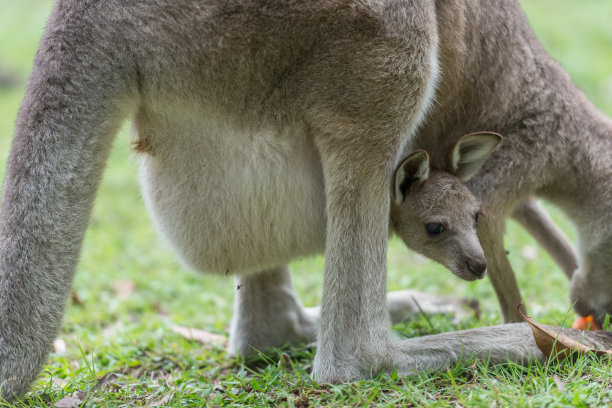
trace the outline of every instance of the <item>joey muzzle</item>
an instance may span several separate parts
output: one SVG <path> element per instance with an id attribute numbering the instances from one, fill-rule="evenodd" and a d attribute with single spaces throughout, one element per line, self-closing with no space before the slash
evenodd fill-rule
<path id="1" fill-rule="evenodd" d="M 471 272 L 479 279 L 483 278 L 485 276 L 487 268 L 487 263 L 485 259 L 484 258 L 482 259 L 470 259 L 466 261 L 467 268 Z"/>

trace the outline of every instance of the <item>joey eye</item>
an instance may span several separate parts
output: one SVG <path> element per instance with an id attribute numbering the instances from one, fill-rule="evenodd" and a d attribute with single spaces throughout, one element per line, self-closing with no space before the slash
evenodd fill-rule
<path id="1" fill-rule="evenodd" d="M 481 219 L 484 215 L 483 213 L 479 212 L 477 212 L 475 216 L 475 224 L 478 226 L 481 220 Z"/>
<path id="2" fill-rule="evenodd" d="M 442 224 L 436 223 L 427 223 L 425 226 L 426 231 L 429 236 L 437 236 L 444 232 L 444 228 Z"/>

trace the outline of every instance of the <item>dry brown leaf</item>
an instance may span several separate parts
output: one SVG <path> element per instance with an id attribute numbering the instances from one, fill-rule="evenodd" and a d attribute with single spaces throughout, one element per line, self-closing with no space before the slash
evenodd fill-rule
<path id="1" fill-rule="evenodd" d="M 115 281 L 111 283 L 115 293 L 116 298 L 120 300 L 125 300 L 131 297 L 132 293 L 136 290 L 136 283 L 130 280 L 126 280 L 124 281 Z"/>
<path id="2" fill-rule="evenodd" d="M 187 339 L 197 341 L 203 344 L 214 343 L 220 343 L 220 344 L 225 342 L 225 336 L 197 329 L 179 326 L 172 326 L 171 330 L 176 333 Z"/>
<path id="3" fill-rule="evenodd" d="M 474 315 L 478 321 L 479 320 L 480 320 L 482 313 L 481 309 L 480 309 L 478 300 L 474 299 L 464 298 L 462 300 L 463 303 L 474 311 Z"/>
<path id="4" fill-rule="evenodd" d="M 98 379 L 96 385 L 87 393 L 84 391 L 78 391 L 72 396 L 66 397 L 58 401 L 54 405 L 54 407 L 59 408 L 71 408 L 77 406 L 79 406 L 89 399 L 93 394 L 101 389 L 117 380 L 118 376 L 114 372 L 109 372 L 102 377 Z"/>
<path id="5" fill-rule="evenodd" d="M 174 393 L 170 393 L 168 394 L 167 394 L 160 399 L 149 404 L 150 407 L 154 407 L 165 406 L 171 401 L 174 395 L 172 394 Z"/>
<path id="6" fill-rule="evenodd" d="M 76 291 L 72 290 L 71 293 L 71 301 L 73 305 L 79 306 L 83 306 L 83 302 L 80 299 Z"/>
<path id="7" fill-rule="evenodd" d="M 72 408 L 81 404 L 84 401 L 78 398 L 69 396 L 63 398 L 55 403 L 53 407 L 60 408 Z"/>
<path id="8" fill-rule="evenodd" d="M 64 388 L 69 382 L 65 380 L 60 378 L 55 377 L 52 379 L 52 383 L 53 387 L 58 388 Z"/>
<path id="9" fill-rule="evenodd" d="M 67 348 L 67 346 L 64 340 L 60 338 L 56 338 L 53 344 L 53 352 L 57 354 L 62 354 L 66 352 Z"/>
<path id="10" fill-rule="evenodd" d="M 573 351 L 577 351 L 589 353 L 593 353 L 597 355 L 612 355 L 612 332 L 601 331 L 595 332 L 585 331 L 573 329 L 564 329 L 557 327 L 542 325 L 531 318 L 524 315 L 520 309 L 524 302 L 519 302 L 518 310 L 524 321 L 528 323 L 532 331 L 537 346 L 547 358 L 552 357 L 563 359 L 570 355 Z"/>
<path id="11" fill-rule="evenodd" d="M 169 316 L 169 312 L 167 310 L 164 306 L 164 305 L 158 302 L 156 302 L 155 304 L 154 302 L 154 307 L 159 315 L 164 317 L 168 317 Z"/>
<path id="12" fill-rule="evenodd" d="M 554 381 L 561 392 L 564 392 L 565 390 L 565 385 L 561 380 L 559 376 L 555 374 L 553 377 L 553 381 Z"/>
<path id="13" fill-rule="evenodd" d="M 539 256 L 537 247 L 532 246 L 528 245 L 523 247 L 521 251 L 521 255 L 527 260 L 536 260 Z"/>
<path id="14" fill-rule="evenodd" d="M 98 380 L 96 384 L 92 389 L 91 392 L 92 393 L 99 390 L 103 388 L 107 385 L 114 383 L 118 378 L 117 374 L 113 373 L 114 372 L 109 372 L 99 379 Z"/>

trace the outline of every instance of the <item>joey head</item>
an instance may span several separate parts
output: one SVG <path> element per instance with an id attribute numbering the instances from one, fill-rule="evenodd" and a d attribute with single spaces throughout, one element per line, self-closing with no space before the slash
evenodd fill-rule
<path id="1" fill-rule="evenodd" d="M 463 136 L 451 149 L 443 168 L 431 168 L 428 152 L 421 150 L 414 151 L 402 161 L 395 172 L 393 183 L 394 187 L 391 214 L 392 229 L 397 233 L 408 247 L 442 264 L 460 278 L 470 281 L 483 278 L 487 269 L 487 262 L 477 234 L 477 228 L 484 215 L 480 202 L 463 183 L 475 174 L 502 139 L 497 133 L 475 133 Z"/>

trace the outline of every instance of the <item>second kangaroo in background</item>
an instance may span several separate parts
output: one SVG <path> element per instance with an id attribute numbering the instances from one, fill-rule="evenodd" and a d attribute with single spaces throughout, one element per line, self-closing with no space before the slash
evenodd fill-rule
<path id="1" fill-rule="evenodd" d="M 612 313 L 612 225 L 612 121 L 594 106 L 574 84 L 560 65 L 548 56 L 522 18 L 517 19 L 510 25 L 499 24 L 491 26 L 490 37 L 480 40 L 477 52 L 463 52 L 474 49 L 472 35 L 476 27 L 488 23 L 486 18 L 471 19 L 455 10 L 456 24 L 453 28 L 441 26 L 440 37 L 453 36 L 452 46 L 441 48 L 441 68 L 445 79 L 437 90 L 436 100 L 425 124 L 409 142 L 404 152 L 423 149 L 433 154 L 468 132 L 478 129 L 487 129 L 504 135 L 504 142 L 483 165 L 483 169 L 467 182 L 468 187 L 482 202 L 488 221 L 478 230 L 488 263 L 488 273 L 499 300 L 505 321 L 520 321 L 517 305 L 520 299 L 520 292 L 503 244 L 505 218 L 512 215 L 540 241 L 548 240 L 540 233 L 553 225 L 545 218 L 542 224 L 535 211 L 541 213 L 530 197 L 542 197 L 559 207 L 575 224 L 578 234 L 579 263 L 576 272 L 572 273 L 576 262 L 565 240 L 542 242 L 571 279 L 571 301 L 579 315 L 594 315 L 600 323 L 606 313 Z M 500 40 L 504 45 L 503 58 L 499 52 Z M 452 12 L 441 7 L 441 15 Z M 466 4 L 459 8 L 472 7 Z"/>
<path id="2" fill-rule="evenodd" d="M 445 266 L 460 278 L 468 280 L 483 279 L 487 270 L 487 263 L 478 235 L 477 228 L 484 213 L 483 204 L 465 185 L 477 172 L 502 140 L 501 136 L 492 132 L 480 132 L 462 136 L 446 154 L 443 150 L 432 159 L 439 167 L 431 168 L 430 155 L 424 150 L 417 150 L 407 156 L 399 165 L 394 176 L 391 212 L 391 228 L 403 241 L 407 247 Z M 559 229 L 536 199 L 528 197 L 515 208 L 511 216 L 529 232 L 552 257 L 570 280 L 573 276 L 578 264 L 574 250 L 564 233 Z M 400 313 L 406 313 L 408 300 L 401 298 L 404 291 L 388 293 L 388 305 L 392 314 L 392 321 L 400 321 Z M 418 301 L 431 302 L 431 295 L 419 294 L 424 297 Z M 494 218 L 487 222 L 498 223 Z M 395 310 L 399 316 L 393 316 Z M 503 296 L 507 293 L 501 289 Z M 509 310 L 504 313 L 515 313 Z M 510 291 L 509 296 L 515 295 Z"/>
<path id="3" fill-rule="evenodd" d="M 473 177 L 502 140 L 501 136 L 492 132 L 480 132 L 463 136 L 446 152 L 440 148 L 433 159 L 438 165 L 431 170 L 429 154 L 424 150 L 418 150 L 408 155 L 397 168 L 393 182 L 394 187 L 391 210 L 391 228 L 404 242 L 410 248 L 442 264 L 462 279 L 471 280 L 483 278 L 488 265 L 476 230 L 484 213 L 482 202 L 463 184 Z M 518 205 L 511 215 L 548 251 L 570 280 L 577 267 L 577 259 L 573 248 L 566 237 L 534 198 L 529 197 Z M 388 294 L 388 305 L 392 314 L 405 312 L 407 300 L 402 298 L 403 291 Z M 431 295 L 420 294 L 423 298 L 418 301 L 430 301 Z M 396 322 L 399 316 L 391 318 Z"/>

